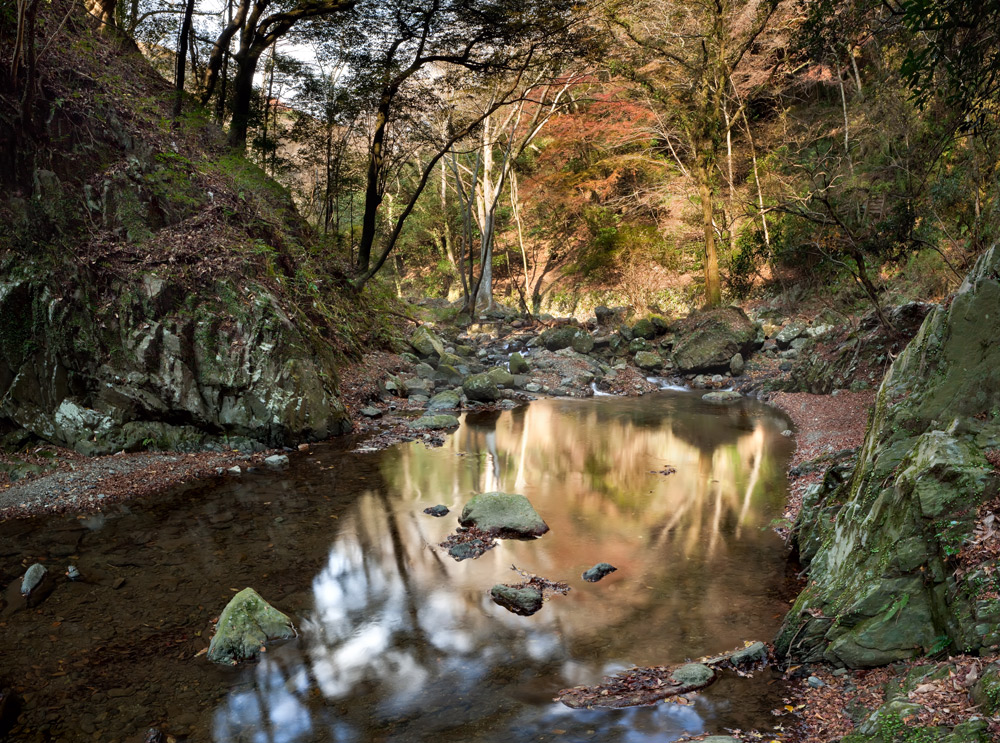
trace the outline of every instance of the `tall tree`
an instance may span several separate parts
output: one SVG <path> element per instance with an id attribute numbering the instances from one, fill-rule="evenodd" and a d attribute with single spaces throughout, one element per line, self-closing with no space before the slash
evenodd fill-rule
<path id="1" fill-rule="evenodd" d="M 240 31 L 240 46 L 234 57 L 236 69 L 233 85 L 233 107 L 229 133 L 229 146 L 242 151 L 246 146 L 254 79 L 259 61 L 264 52 L 300 22 L 310 19 L 329 16 L 351 10 L 359 0 L 240 0 L 235 14 L 222 30 L 213 47 L 205 71 L 202 101 L 207 104 L 214 92 L 220 72 L 234 36 Z"/>
<path id="2" fill-rule="evenodd" d="M 566 40 L 567 30 L 573 26 L 575 4 L 569 0 L 396 0 L 391 3 L 359 5 L 358 24 L 352 35 L 358 40 L 351 63 L 355 69 L 366 71 L 372 86 L 374 121 L 369 148 L 364 208 L 357 264 L 361 284 L 372 275 L 372 251 L 378 230 L 378 216 L 385 192 L 387 141 L 402 95 L 411 83 L 418 82 L 432 74 L 442 78 L 458 69 L 481 76 L 501 74 L 520 76 L 544 49 L 555 49 Z M 493 111 L 507 102 L 502 96 L 494 102 Z M 463 136 L 460 131 L 457 136 L 446 137 L 449 146 Z M 507 96 L 521 88 L 516 84 L 506 90 Z M 438 150 L 433 159 L 435 164 L 446 150 Z M 481 121 L 490 114 L 486 112 L 477 121 Z"/>
<path id="3" fill-rule="evenodd" d="M 195 0 L 186 0 L 184 13 L 178 40 L 175 65 L 175 98 L 173 108 L 173 117 L 176 118 L 180 115 L 182 107 L 186 73 L 186 63 L 188 55 L 189 39 L 192 29 L 192 18 L 194 10 Z"/>
<path id="4" fill-rule="evenodd" d="M 746 63 L 751 50 L 764 32 L 780 0 L 624 0 L 609 7 L 608 17 L 619 38 L 629 51 L 629 58 L 613 67 L 641 86 L 682 134 L 687 145 L 684 155 L 695 182 L 700 202 L 704 240 L 705 301 L 708 306 L 721 305 L 721 286 L 715 230 L 715 172 L 726 135 L 738 121 L 743 111 L 727 112 L 726 107 L 731 81 Z"/>

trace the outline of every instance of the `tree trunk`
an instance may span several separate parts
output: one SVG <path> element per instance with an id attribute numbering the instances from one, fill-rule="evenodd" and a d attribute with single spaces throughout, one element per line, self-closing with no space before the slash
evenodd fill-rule
<path id="1" fill-rule="evenodd" d="M 247 139 L 253 88 L 253 81 L 257 65 L 264 48 L 251 46 L 245 55 L 241 53 L 236 56 L 237 70 L 234 81 L 233 109 L 228 140 L 229 146 L 241 152 L 245 151 Z"/>
<path id="2" fill-rule="evenodd" d="M 369 270 L 376 229 L 377 212 L 382 200 L 382 191 L 380 184 L 384 162 L 384 138 L 393 97 L 389 94 L 385 94 L 380 101 L 376 118 L 376 123 L 369 155 L 366 182 L 365 202 L 362 225 L 362 231 L 358 248 L 357 269 L 361 275 Z"/>
<path id="3" fill-rule="evenodd" d="M 204 88 L 201 99 L 202 105 L 207 105 L 214 91 L 219 76 L 219 72 L 223 67 L 224 61 L 228 59 L 231 40 L 244 24 L 250 4 L 250 0 L 241 0 L 235 17 L 231 14 L 232 0 L 228 0 L 229 18 L 227 25 L 220 34 L 214 45 L 209 57 L 205 72 Z M 244 33 L 253 33 L 253 29 L 248 29 Z"/>
<path id="4" fill-rule="evenodd" d="M 178 41 L 175 63 L 175 96 L 172 115 L 174 119 L 178 118 L 182 109 L 186 72 L 186 61 L 194 7 L 194 0 L 187 0 Z"/>
<path id="5" fill-rule="evenodd" d="M 705 297 L 707 306 L 712 307 L 721 305 L 721 287 L 713 219 L 713 198 L 711 180 L 711 171 L 707 156 L 700 151 L 696 157 L 697 161 L 696 172 L 702 209 L 703 226 L 705 241 Z"/>

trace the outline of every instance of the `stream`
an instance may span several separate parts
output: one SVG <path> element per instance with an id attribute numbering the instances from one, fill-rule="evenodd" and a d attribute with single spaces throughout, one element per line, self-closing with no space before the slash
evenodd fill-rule
<path id="1" fill-rule="evenodd" d="M 773 730 L 784 687 L 770 670 L 745 679 L 731 673 L 690 699 L 631 709 L 572 710 L 552 700 L 562 688 L 594 682 L 632 665 L 668 665 L 742 646 L 745 640 L 772 640 L 790 598 L 784 545 L 769 525 L 783 513 L 790 440 L 779 435 L 789 424 L 779 412 L 751 401 L 717 407 L 687 392 L 666 391 L 638 398 L 548 399 L 502 413 L 468 414 L 440 449 L 415 442 L 372 453 L 348 453 L 349 440 L 314 446 L 286 470 L 223 478 L 163 496 L 114 506 L 99 514 L 40 518 L 0 524 L 0 583 L 5 589 L 0 618 L 0 684 L 19 690 L 23 710 L 8 739 L 18 741 L 142 741 L 146 730 L 156 724 L 179 741 L 284 743 L 343 742 L 523 743 L 528 741 L 667 742 L 686 735 L 742 729 Z M 215 619 L 235 592 L 248 585 L 295 620 L 299 638 L 267 649 L 259 663 L 239 668 L 216 667 L 203 656 Z M 506 541 L 477 559 L 457 562 L 436 546 L 457 527 L 456 517 L 472 494 L 496 490 L 525 494 L 552 530 L 535 541 Z M 521 580 L 510 566 L 571 586 L 567 595 L 554 595 L 534 617 L 519 617 L 490 601 L 489 587 Z M 24 568 L 40 560 L 58 577 L 50 594 L 28 607 L 18 593 Z M 601 561 L 618 569 L 598 583 L 583 582 L 580 573 Z M 453 511 L 441 519 L 422 513 L 438 503 Z M 72 563 L 83 579 L 72 583 L 63 574 Z"/>

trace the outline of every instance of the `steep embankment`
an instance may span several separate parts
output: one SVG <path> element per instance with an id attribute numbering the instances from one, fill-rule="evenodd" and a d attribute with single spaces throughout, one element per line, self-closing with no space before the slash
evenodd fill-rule
<path id="1" fill-rule="evenodd" d="M 83 11 L 64 24 L 40 11 L 40 42 L 46 51 L 39 64 L 36 101 L 29 121 L 0 117 L 4 161 L 14 164 L 2 174 L 0 256 L 0 424 L 22 441 L 25 433 L 90 454 L 147 447 L 188 449 L 218 447 L 251 449 L 322 438 L 347 430 L 350 425 L 337 391 L 337 366 L 345 356 L 383 336 L 379 313 L 353 292 L 317 246 L 315 236 L 296 213 L 286 192 L 248 161 L 225 150 L 220 130 L 195 111 L 173 121 L 169 116 L 173 92 L 129 44 L 98 34 Z M 0 79 L 0 103 L 15 111 L 23 97 L 12 78 Z"/>
<path id="2" fill-rule="evenodd" d="M 807 492 L 797 526 L 797 546 L 809 570 L 809 583 L 789 613 L 777 643 L 779 652 L 804 661 L 823 660 L 850 667 L 871 667 L 939 651 L 977 652 L 1000 646 L 1000 587 L 995 550 L 984 548 L 982 526 L 995 509 L 1000 480 L 994 465 L 1000 440 L 1000 273 L 1000 248 L 984 253 L 951 302 L 930 312 L 914 339 L 892 365 L 879 390 L 866 438 L 854 470 L 841 466 L 830 469 L 822 483 Z"/>

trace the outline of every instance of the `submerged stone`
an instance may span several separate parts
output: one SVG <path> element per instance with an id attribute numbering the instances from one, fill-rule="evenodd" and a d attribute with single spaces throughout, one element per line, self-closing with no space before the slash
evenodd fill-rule
<path id="1" fill-rule="evenodd" d="M 524 495 L 499 492 L 488 492 L 476 495 L 464 508 L 459 521 L 464 526 L 474 526 L 483 531 L 496 536 L 510 538 L 524 538 L 541 536 L 550 529 Z"/>
<path id="2" fill-rule="evenodd" d="M 287 455 L 279 454 L 268 456 L 264 461 L 264 464 L 269 468 L 275 470 L 283 469 L 289 466 L 289 459 Z"/>
<path id="3" fill-rule="evenodd" d="M 495 584 L 491 590 L 491 597 L 494 602 L 511 612 L 523 616 L 530 616 L 539 611 L 543 605 L 543 594 L 541 590 L 533 586 L 518 587 L 501 584 Z"/>
<path id="4" fill-rule="evenodd" d="M 618 569 L 606 562 L 602 562 L 597 564 L 583 573 L 582 577 L 585 581 L 592 582 L 597 582 L 611 573 L 616 571 Z"/>
<path id="5" fill-rule="evenodd" d="M 237 593 L 227 605 L 220 616 L 215 634 L 211 641 L 208 652 L 208 659 L 217 664 L 234 665 L 242 661 L 256 659 L 267 642 L 295 637 L 295 630 L 289 617 L 268 604 L 256 591 L 248 587 Z"/>
<path id="6" fill-rule="evenodd" d="M 707 393 L 702 396 L 702 400 L 712 403 L 719 404 L 729 404 L 740 400 L 744 397 L 740 393 L 733 390 L 724 390 L 720 391 L 715 391 Z"/>
<path id="7" fill-rule="evenodd" d="M 41 585 L 47 574 L 47 568 L 38 562 L 29 567 L 23 577 L 21 585 L 21 595 L 27 598 Z"/>

